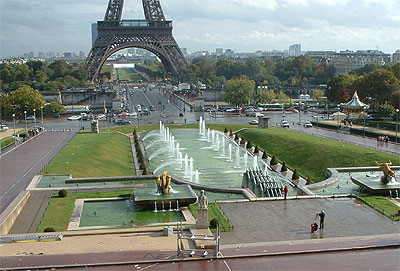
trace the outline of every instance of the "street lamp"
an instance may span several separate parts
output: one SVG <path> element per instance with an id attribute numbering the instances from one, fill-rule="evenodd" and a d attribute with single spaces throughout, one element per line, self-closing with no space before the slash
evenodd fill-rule
<path id="1" fill-rule="evenodd" d="M 15 120 L 15 114 L 12 114 L 13 122 L 14 137 L 14 144 L 16 147 L 16 135 Z"/>
<path id="2" fill-rule="evenodd" d="M 399 109 L 396 109 L 396 143 L 398 143 L 398 133 L 399 119 Z"/>
<path id="3" fill-rule="evenodd" d="M 26 115 L 27 111 L 25 109 L 24 113 L 25 121 L 25 135 L 26 137 L 28 132 L 27 127 L 27 122 Z"/>
<path id="4" fill-rule="evenodd" d="M 34 124 L 36 130 L 36 109 L 35 108 L 33 109 L 34 115 Z"/>
<path id="5" fill-rule="evenodd" d="M 367 115 L 365 111 L 366 110 L 366 106 L 363 107 L 364 111 L 364 116 L 363 131 L 363 137 L 365 137 L 365 133 L 366 121 L 366 115 Z"/>
<path id="6" fill-rule="evenodd" d="M 43 113 L 43 106 L 41 106 L 41 126 L 43 130 L 44 128 Z"/>

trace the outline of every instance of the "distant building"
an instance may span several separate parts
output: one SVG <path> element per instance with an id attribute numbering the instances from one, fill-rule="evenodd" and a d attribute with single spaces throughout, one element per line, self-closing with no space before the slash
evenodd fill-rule
<path id="1" fill-rule="evenodd" d="M 188 48 L 181 48 L 181 50 L 184 56 L 187 57 L 188 57 L 189 53 L 187 49 Z"/>
<path id="2" fill-rule="evenodd" d="M 97 24 L 98 23 L 92 23 L 91 27 L 92 41 L 92 46 L 93 46 L 96 40 L 98 35 Z"/>
<path id="3" fill-rule="evenodd" d="M 234 50 L 230 49 L 226 49 L 225 51 L 225 55 L 229 56 L 233 56 L 234 54 Z"/>
<path id="4" fill-rule="evenodd" d="M 224 50 L 222 49 L 224 48 L 216 48 L 216 54 L 217 56 L 222 55 L 223 55 Z"/>
<path id="5" fill-rule="evenodd" d="M 337 69 L 335 75 L 342 74 L 346 74 L 350 72 L 350 71 L 354 69 L 363 67 L 367 64 L 378 64 L 383 65 L 390 62 L 391 58 L 391 54 L 386 54 L 381 51 L 377 50 L 359 50 L 355 52 L 347 50 L 335 54 L 329 62 L 331 64 Z"/>
<path id="6" fill-rule="evenodd" d="M 392 62 L 393 62 L 395 63 L 400 61 L 400 50 L 398 50 L 400 49 L 396 50 L 396 52 L 392 54 Z"/>
<path id="7" fill-rule="evenodd" d="M 296 57 L 301 55 L 301 45 L 299 44 L 294 44 L 289 46 L 289 57 Z"/>
<path id="8" fill-rule="evenodd" d="M 45 53 L 40 51 L 38 54 L 38 57 L 41 58 L 45 58 L 46 53 L 45 55 Z"/>

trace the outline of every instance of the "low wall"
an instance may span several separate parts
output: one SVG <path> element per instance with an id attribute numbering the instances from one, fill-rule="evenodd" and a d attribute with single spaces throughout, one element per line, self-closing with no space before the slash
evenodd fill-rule
<path id="1" fill-rule="evenodd" d="M 22 191 L 11 203 L 3 212 L 0 216 L 0 234 L 4 234 L 4 235 L 8 234 L 8 233 L 14 224 L 17 218 L 24 207 L 30 196 L 30 192 L 28 191 Z"/>

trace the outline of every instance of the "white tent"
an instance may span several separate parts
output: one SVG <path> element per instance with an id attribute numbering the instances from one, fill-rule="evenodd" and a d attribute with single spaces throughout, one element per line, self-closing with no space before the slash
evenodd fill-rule
<path id="1" fill-rule="evenodd" d="M 332 114 L 332 119 L 335 120 L 343 120 L 347 118 L 347 115 L 344 113 L 340 112 L 336 112 Z"/>

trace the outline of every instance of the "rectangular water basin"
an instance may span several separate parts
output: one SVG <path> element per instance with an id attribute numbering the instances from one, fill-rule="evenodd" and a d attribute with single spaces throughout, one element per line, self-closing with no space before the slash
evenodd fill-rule
<path id="1" fill-rule="evenodd" d="M 162 224 L 175 223 L 181 221 L 186 221 L 184 216 L 181 211 L 172 210 L 174 211 L 156 212 L 143 210 L 136 205 L 133 199 L 123 199 L 117 198 L 115 199 L 99 199 L 93 200 L 89 199 L 83 200 L 83 205 L 80 213 L 79 228 L 86 227 L 127 227 L 139 225 Z"/>

